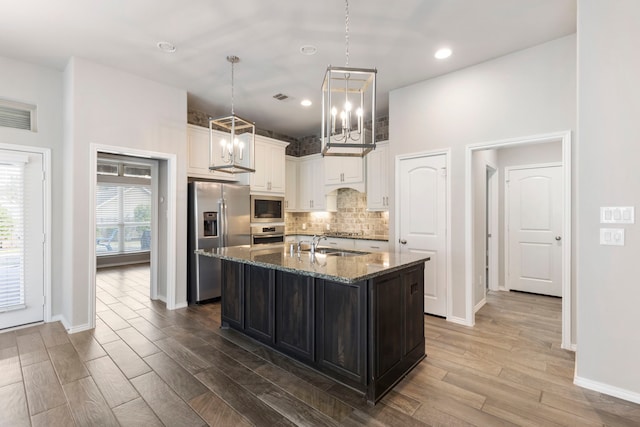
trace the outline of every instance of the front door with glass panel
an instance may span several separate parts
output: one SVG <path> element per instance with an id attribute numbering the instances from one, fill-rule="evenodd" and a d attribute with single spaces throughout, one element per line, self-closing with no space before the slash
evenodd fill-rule
<path id="1" fill-rule="evenodd" d="M 44 317 L 44 222 L 45 224 L 43 157 L 42 153 L 14 150 L 0 149 L 0 330 L 7 328 L 42 321 Z"/>

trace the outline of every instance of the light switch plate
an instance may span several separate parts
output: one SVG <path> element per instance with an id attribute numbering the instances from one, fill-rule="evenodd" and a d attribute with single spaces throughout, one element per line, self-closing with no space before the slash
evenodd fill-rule
<path id="1" fill-rule="evenodd" d="M 603 245 L 624 246 L 625 229 L 619 228 L 600 228 L 600 244 Z"/>
<path id="2" fill-rule="evenodd" d="M 635 218 L 634 207 L 600 207 L 600 223 L 609 224 L 635 224 Z"/>

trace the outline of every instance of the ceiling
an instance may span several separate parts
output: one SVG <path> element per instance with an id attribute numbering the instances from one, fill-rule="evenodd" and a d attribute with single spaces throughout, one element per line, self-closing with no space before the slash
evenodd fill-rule
<path id="1" fill-rule="evenodd" d="M 0 55 L 63 70 L 70 56 L 81 57 L 188 91 L 188 107 L 216 116 L 229 114 L 231 107 L 231 65 L 226 60 L 226 55 L 238 55 L 241 61 L 235 66 L 235 113 L 256 122 L 257 127 L 296 137 L 318 134 L 320 125 L 321 84 L 327 65 L 345 66 L 345 0 L 239 0 L 227 1 L 203 0 L 20 0 L 0 0 Z M 349 66 L 378 69 L 378 114 L 388 114 L 388 91 L 574 33 L 576 29 L 576 0 L 364 0 L 349 0 Z M 432 54 L 442 46 L 450 47 L 454 54 L 446 60 L 436 60 Z M 176 46 L 176 53 L 164 53 L 156 46 L 159 41 L 168 41 Z M 300 46 L 311 44 L 317 47 L 317 54 L 310 56 L 300 54 Z M 290 96 L 286 101 L 278 101 L 272 96 L 279 93 Z M 299 102 L 306 97 L 314 104 L 304 109 Z"/>

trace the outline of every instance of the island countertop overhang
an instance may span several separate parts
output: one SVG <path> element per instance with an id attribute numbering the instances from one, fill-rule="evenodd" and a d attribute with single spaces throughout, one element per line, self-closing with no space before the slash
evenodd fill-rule
<path id="1" fill-rule="evenodd" d="M 307 251 L 291 253 L 285 245 L 276 245 L 265 248 L 258 248 L 247 245 L 198 250 L 195 252 L 200 255 L 301 274 L 349 284 L 373 278 L 428 261 L 430 257 L 423 254 L 391 252 L 381 252 L 369 253 L 357 256 L 343 257 L 321 254 L 313 254 Z"/>

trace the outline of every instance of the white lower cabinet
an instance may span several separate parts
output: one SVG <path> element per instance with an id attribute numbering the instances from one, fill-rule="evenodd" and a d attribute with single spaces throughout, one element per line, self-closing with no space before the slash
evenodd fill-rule
<path id="1" fill-rule="evenodd" d="M 324 247 L 329 247 L 339 249 L 364 251 L 369 252 L 387 252 L 390 246 L 388 241 L 378 240 L 354 239 L 348 238 L 327 237 L 327 238 L 321 240 L 319 246 Z M 285 238 L 285 243 L 296 243 L 300 241 L 309 242 L 311 241 L 313 236 L 305 235 L 290 235 Z"/>
<path id="2" fill-rule="evenodd" d="M 337 248 L 342 249 L 355 249 L 354 239 L 337 238 L 329 237 L 325 240 L 321 240 L 320 246 L 324 246 Z"/>
<path id="3" fill-rule="evenodd" d="M 356 250 L 360 250 L 370 252 L 389 252 L 389 245 L 388 241 L 368 240 L 358 239 L 354 239 L 354 245 Z"/>

